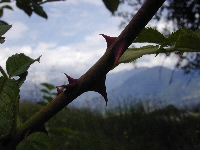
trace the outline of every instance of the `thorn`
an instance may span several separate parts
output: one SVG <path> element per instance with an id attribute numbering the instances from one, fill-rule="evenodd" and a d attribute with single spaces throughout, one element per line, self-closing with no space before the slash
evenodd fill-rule
<path id="1" fill-rule="evenodd" d="M 42 132 L 47 134 L 48 136 L 48 132 L 45 127 L 43 123 L 42 125 L 34 127 L 35 128 L 29 128 L 25 130 L 23 137 L 23 141 L 25 141 L 29 135 L 35 132 Z"/>
<path id="2" fill-rule="evenodd" d="M 115 54 L 115 60 L 114 65 L 116 65 L 119 59 L 122 55 L 125 49 L 126 44 L 124 43 L 126 42 L 122 42 L 121 44 L 120 42 L 118 46 L 117 44 L 115 51 L 114 50 Z"/>
<path id="3" fill-rule="evenodd" d="M 93 91 L 97 92 L 103 96 L 106 102 L 106 106 L 107 106 L 108 98 L 107 97 L 106 88 L 105 84 L 106 76 L 101 78 L 95 82 L 94 83 L 90 88 L 89 86 L 89 91 Z"/>
<path id="4" fill-rule="evenodd" d="M 57 93 L 57 97 L 60 93 L 64 92 L 57 86 L 56 85 Z"/>
<path id="5" fill-rule="evenodd" d="M 68 79 L 69 84 L 65 85 L 58 86 L 58 87 L 62 87 L 66 89 L 65 91 L 69 91 L 75 88 L 78 82 L 78 79 L 75 79 L 71 77 L 65 73 L 64 73 Z"/>
<path id="6" fill-rule="evenodd" d="M 115 41 L 117 37 L 111 37 L 103 34 L 99 34 L 102 35 L 104 37 L 107 43 L 107 47 L 108 49 L 110 45 Z"/>
<path id="7" fill-rule="evenodd" d="M 115 58 L 114 65 L 116 65 L 119 59 L 125 50 L 127 45 L 126 46 L 126 41 L 122 41 L 121 43 L 117 44 L 116 48 L 115 46 L 114 52 Z M 107 47 L 108 49 L 110 45 L 115 41 L 117 37 L 111 37 L 103 34 L 99 34 L 102 35 L 104 37 L 107 43 Z"/>
<path id="8" fill-rule="evenodd" d="M 68 79 L 69 84 L 73 83 L 78 82 L 78 79 L 75 79 L 71 77 L 65 73 L 64 73 Z"/>

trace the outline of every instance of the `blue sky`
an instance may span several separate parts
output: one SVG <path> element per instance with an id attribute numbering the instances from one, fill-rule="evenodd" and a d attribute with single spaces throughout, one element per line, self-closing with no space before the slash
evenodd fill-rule
<path id="1" fill-rule="evenodd" d="M 29 70 L 28 80 L 31 82 L 38 83 L 52 81 L 57 81 L 59 85 L 63 83 L 65 79 L 63 72 L 77 78 L 87 71 L 104 53 L 106 49 L 106 43 L 103 37 L 98 34 L 105 34 L 111 36 L 118 36 L 121 31 L 118 26 L 120 23 L 120 18 L 114 17 L 111 14 L 105 7 L 101 0 L 67 0 L 69 1 L 56 2 L 43 5 L 44 9 L 48 15 L 48 20 L 44 19 L 34 14 L 29 18 L 22 10 L 20 10 L 13 5 L 14 11 L 6 10 L 3 17 L 4 20 L 13 25 L 11 29 L 4 35 L 6 38 L 6 42 L 1 45 L 1 49 L 0 62 L 1 66 L 5 68 L 6 59 L 13 54 L 18 53 L 24 53 L 32 58 L 36 58 L 42 55 L 40 63 L 34 63 Z M 143 66 L 150 67 L 160 65 L 162 65 L 164 56 L 156 56 L 152 55 L 150 56 L 145 56 L 138 60 L 137 66 L 139 67 Z M 131 63 L 125 65 L 121 65 L 114 69 L 112 72 L 120 71 L 126 69 L 130 69 L 134 67 Z M 174 62 L 173 59 L 166 59 L 164 65 L 168 67 L 173 67 Z M 159 23 L 160 27 L 162 27 L 162 23 Z"/>

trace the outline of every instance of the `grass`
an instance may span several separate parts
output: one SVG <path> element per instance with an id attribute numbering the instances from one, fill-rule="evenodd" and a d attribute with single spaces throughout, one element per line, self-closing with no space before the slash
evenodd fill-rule
<path id="1" fill-rule="evenodd" d="M 78 149 L 85 150 L 122 150 L 126 149 L 143 150 L 167 150 L 171 149 L 180 150 L 196 150 L 200 149 L 200 119 L 199 115 L 189 115 L 185 113 L 185 111 L 180 110 L 172 105 L 149 111 L 140 103 L 138 103 L 128 107 L 120 107 L 105 112 L 104 114 L 87 109 L 65 108 L 45 124 L 47 130 L 48 130 L 51 141 L 51 146 L 48 148 L 54 150 L 69 149 L 74 150 Z M 39 110 L 41 106 L 28 102 L 22 102 L 20 105 L 20 112 L 23 122 L 28 119 L 31 115 Z"/>

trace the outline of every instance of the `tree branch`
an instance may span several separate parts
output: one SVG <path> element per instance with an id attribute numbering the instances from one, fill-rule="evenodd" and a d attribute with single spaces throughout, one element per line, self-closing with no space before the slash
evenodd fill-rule
<path id="1" fill-rule="evenodd" d="M 61 110 L 65 107 L 76 98 L 83 93 L 91 90 L 96 91 L 92 87 L 99 86 L 101 79 L 105 79 L 106 74 L 112 69 L 116 61 L 116 57 L 117 55 L 121 56 L 127 48 L 131 45 L 134 40 L 139 34 L 151 19 L 164 2 L 166 0 L 147 0 L 142 6 L 137 13 L 123 31 L 108 48 L 103 56 L 88 70 L 85 74 L 80 77 L 76 85 L 72 88 L 68 88 L 49 103 L 17 129 L 17 133 L 15 137 L 11 139 L 10 144 L 15 145 L 22 141 L 27 131 L 33 130 L 41 126 Z"/>

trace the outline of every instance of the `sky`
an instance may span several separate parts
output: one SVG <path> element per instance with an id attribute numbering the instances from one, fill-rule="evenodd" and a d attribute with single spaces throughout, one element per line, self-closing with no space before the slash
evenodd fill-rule
<path id="1" fill-rule="evenodd" d="M 0 45 L 1 49 L 0 60 L 0 65 L 5 68 L 6 59 L 10 56 L 16 53 L 24 53 L 28 56 L 35 59 L 42 55 L 39 63 L 35 63 L 30 68 L 27 80 L 34 83 L 51 82 L 58 82 L 57 85 L 61 85 L 66 79 L 63 73 L 66 73 L 75 78 L 79 78 L 83 74 L 104 54 L 107 45 L 103 37 L 98 34 L 105 34 L 111 36 L 118 36 L 121 32 L 123 30 L 118 28 L 122 18 L 115 17 L 108 11 L 101 0 L 66 0 L 68 1 L 54 2 L 43 5 L 43 7 L 48 16 L 47 20 L 34 14 L 29 18 L 23 11 L 16 8 L 14 3 L 12 4 L 14 11 L 6 10 L 2 19 L 12 25 L 12 28 L 5 34 L 6 40 L 4 44 Z M 137 61 L 137 67 L 150 67 L 163 65 L 169 68 L 173 68 L 175 60 L 173 59 L 163 59 L 166 57 L 161 55 L 156 57 L 153 55 L 149 55 L 141 58 Z M 110 72 L 115 73 L 123 70 L 135 68 L 134 67 L 133 63 L 120 65 Z M 162 22 L 158 24 L 162 29 Z M 119 7 L 118 9 L 123 9 Z"/>

